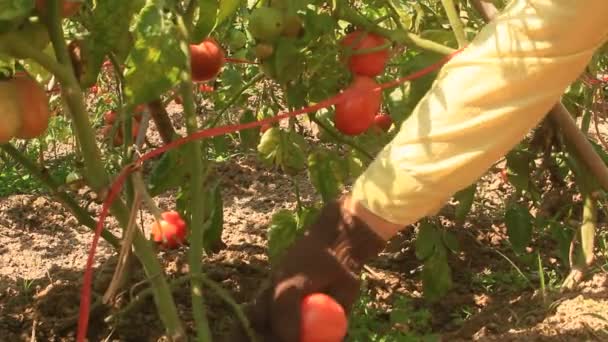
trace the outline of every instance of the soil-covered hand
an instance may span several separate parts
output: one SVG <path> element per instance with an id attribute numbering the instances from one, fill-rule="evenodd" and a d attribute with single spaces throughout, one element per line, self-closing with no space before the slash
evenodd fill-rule
<path id="1" fill-rule="evenodd" d="M 344 209 L 342 202 L 346 199 L 342 198 L 326 205 L 314 223 L 309 226 L 304 234 L 287 250 L 278 266 L 274 269 L 271 278 L 271 285 L 266 288 L 246 310 L 254 331 L 259 334 L 261 341 L 296 342 L 300 340 L 300 325 L 301 321 L 300 304 L 304 296 L 318 292 L 324 293 L 332 297 L 343 306 L 347 314 L 358 297 L 360 286 L 359 275 L 364 263 L 376 256 L 384 247 L 386 243 L 361 220 Z M 239 325 L 228 339 L 230 341 L 249 341 Z"/>

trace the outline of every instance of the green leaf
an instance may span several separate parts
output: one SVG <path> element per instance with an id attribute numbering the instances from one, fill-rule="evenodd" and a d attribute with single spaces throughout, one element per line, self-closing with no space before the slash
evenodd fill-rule
<path id="1" fill-rule="evenodd" d="M 260 140 L 260 127 L 255 127 L 257 128 L 246 129 L 239 132 L 239 134 L 241 141 L 241 146 L 246 149 L 255 148 L 258 144 Z M 241 124 L 249 123 L 257 121 L 255 116 L 252 110 L 245 110 L 241 116 L 240 121 Z"/>
<path id="2" fill-rule="evenodd" d="M 399 18 L 399 22 L 402 24 L 405 29 L 410 29 L 412 25 L 413 21 L 412 16 L 410 13 L 408 13 L 409 6 L 404 3 L 405 2 L 400 1 L 388 0 L 392 4 L 396 11 Z"/>
<path id="3" fill-rule="evenodd" d="M 183 182 L 186 174 L 183 159 L 179 149 L 173 149 L 165 153 L 154 167 L 152 170 L 149 181 L 149 189 L 150 195 L 154 197 L 172 189 L 179 187 Z"/>
<path id="4" fill-rule="evenodd" d="M 218 20 L 219 0 L 198 0 L 199 4 L 198 11 L 198 19 L 193 29 L 192 36 L 192 42 L 197 43 L 201 41 L 205 38 L 215 29 Z"/>
<path id="5" fill-rule="evenodd" d="M 468 187 L 458 192 L 453 197 L 459 202 L 456 208 L 455 212 L 456 220 L 460 221 L 464 220 L 470 211 L 475 198 L 476 188 L 477 184 L 475 183 Z"/>
<path id="6" fill-rule="evenodd" d="M 276 80 L 281 83 L 284 84 L 295 79 L 302 74 L 304 67 L 304 58 L 299 48 L 296 43 L 296 39 L 287 37 L 280 37 L 275 44 L 275 52 L 272 57 L 274 60 L 274 69 L 276 76 Z"/>
<path id="7" fill-rule="evenodd" d="M 238 9 L 241 2 L 240 0 L 220 0 L 219 11 L 217 17 L 217 25 L 218 25 L 222 24 L 225 20 L 234 14 Z"/>
<path id="8" fill-rule="evenodd" d="M 515 203 L 508 205 L 505 215 L 505 221 L 507 228 L 507 234 L 515 252 L 520 254 L 524 252 L 526 246 L 530 243 L 532 236 L 533 218 L 527 209 Z"/>
<path id="9" fill-rule="evenodd" d="M 258 151 L 262 162 L 268 166 L 275 165 L 281 167 L 287 174 L 294 174 L 304 169 L 306 165 L 306 157 L 305 152 L 307 148 L 307 144 L 304 138 L 295 132 L 285 132 L 276 127 L 272 127 L 263 134 L 258 147 Z"/>
<path id="10" fill-rule="evenodd" d="M 508 177 L 510 182 L 520 191 L 524 190 L 528 190 L 529 186 L 530 165 L 531 159 L 531 155 L 527 152 L 519 149 L 515 149 L 506 154 Z"/>
<path id="11" fill-rule="evenodd" d="M 187 44 L 182 44 L 179 39 L 180 34 L 172 20 L 162 9 L 153 4 L 148 3 L 142 10 L 135 26 L 135 44 L 127 60 L 127 69 L 125 73 L 126 86 L 125 94 L 129 103 L 133 105 L 150 101 L 157 98 L 177 85 L 186 72 L 190 72 L 187 68 Z"/>
<path id="12" fill-rule="evenodd" d="M 356 179 L 366 170 L 366 165 L 365 160 L 368 159 L 357 150 L 350 150 L 346 157 L 347 161 L 347 165 L 350 179 Z"/>
<path id="13" fill-rule="evenodd" d="M 320 193 L 324 203 L 327 203 L 337 197 L 340 193 L 340 189 L 342 185 L 342 180 L 337 172 L 337 165 L 339 162 L 338 156 L 327 150 L 319 150 L 308 155 L 308 176 L 316 190 Z"/>
<path id="14" fill-rule="evenodd" d="M 21 21 L 27 17 L 29 13 L 33 10 L 34 6 L 34 0 L 0 0 L 0 33 L 5 33 L 10 31 L 16 28 Z"/>
<path id="15" fill-rule="evenodd" d="M 418 103 L 426 94 L 430 89 L 439 71 L 434 71 L 412 81 L 409 89 L 408 106 L 410 110 L 414 109 Z M 411 58 L 411 62 L 407 64 L 407 69 L 403 72 L 409 73 L 423 69 L 441 60 L 445 56 L 430 52 L 423 52 Z"/>
<path id="16" fill-rule="evenodd" d="M 424 260 L 430 257 L 438 248 L 441 243 L 441 237 L 437 228 L 433 224 L 423 221 L 420 226 L 415 242 L 415 251 L 416 257 L 420 260 Z"/>
<path id="17" fill-rule="evenodd" d="M 268 255 L 271 265 L 276 265 L 286 250 L 296 239 L 298 230 L 298 226 L 295 218 L 292 212 L 288 210 L 281 210 L 273 215 L 268 232 Z"/>
<path id="18" fill-rule="evenodd" d="M 223 214 L 223 203 L 221 195 L 221 190 L 219 181 L 216 181 L 211 187 L 206 190 L 208 197 L 205 203 L 207 206 L 206 210 L 210 213 L 207 221 L 208 223 L 204 232 L 204 248 L 207 254 L 212 254 L 216 253 L 225 246 L 221 238 L 223 230 L 224 217 Z"/>
<path id="19" fill-rule="evenodd" d="M 97 1 L 93 9 L 90 24 L 90 36 L 86 39 L 86 43 L 83 48 L 85 56 L 86 64 L 81 81 L 83 87 L 87 88 L 95 84 L 99 73 L 106 56 L 114 51 L 121 51 L 117 55 L 124 58 L 131 47 L 131 40 L 130 27 L 131 21 L 135 13 L 139 12 L 145 3 L 143 0 L 124 1 L 120 0 L 108 0 L 104 1 Z M 118 60 L 119 64 L 124 60 Z"/>
<path id="20" fill-rule="evenodd" d="M 309 226 L 317 219 L 320 212 L 319 208 L 313 207 L 303 207 L 297 216 L 297 226 L 299 231 L 305 229 Z"/>
<path id="21" fill-rule="evenodd" d="M 456 236 L 453 232 L 445 230 L 443 230 L 443 235 L 442 233 L 443 238 L 443 242 L 446 247 L 453 252 L 457 252 L 460 250 L 459 243 Z"/>
<path id="22" fill-rule="evenodd" d="M 432 257 L 425 261 L 422 272 L 423 290 L 424 295 L 429 301 L 434 302 L 436 301 L 446 294 L 452 288 L 452 277 L 451 270 L 447 262 L 447 258 L 445 253 L 435 253 Z"/>

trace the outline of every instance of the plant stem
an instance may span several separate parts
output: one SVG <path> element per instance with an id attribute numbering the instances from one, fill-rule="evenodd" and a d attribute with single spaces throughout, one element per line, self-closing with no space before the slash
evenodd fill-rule
<path id="1" fill-rule="evenodd" d="M 7 49 L 34 61 L 38 64 L 43 67 L 56 76 L 57 80 L 61 83 L 65 82 L 66 80 L 70 78 L 71 70 L 71 65 L 67 67 L 58 63 L 52 58 L 40 50 L 33 48 L 27 41 L 13 33 L 8 33 L 0 37 L 0 46 L 6 47 Z"/>
<path id="2" fill-rule="evenodd" d="M 96 144 L 94 131 L 90 123 L 79 82 L 72 71 L 59 15 L 59 0 L 50 0 L 47 4 L 49 8 L 49 15 L 47 19 L 47 25 L 56 56 L 64 68 L 70 68 L 66 76 L 62 81 L 62 93 L 72 118 L 76 134 L 81 147 L 87 173 L 87 180 L 94 190 L 100 192 L 109 184 L 109 177 L 104 167 L 99 150 Z M 166 328 L 168 335 L 175 340 L 182 340 L 185 336 L 185 332 L 178 315 L 177 310 L 161 266 L 149 241 L 137 229 L 134 239 L 135 252 L 141 262 L 154 290 L 156 304 L 158 309 L 158 313 Z M 129 217 L 128 209 L 121 200 L 117 199 L 112 205 L 111 211 L 123 228 L 128 227 Z"/>
<path id="3" fill-rule="evenodd" d="M 588 267 L 592 265 L 595 259 L 594 252 L 594 246 L 597 217 L 597 201 L 590 192 L 585 194 L 583 210 L 583 219 L 580 230 L 581 230 L 581 243 L 585 266 Z"/>
<path id="4" fill-rule="evenodd" d="M 191 216 L 190 225 L 190 246 L 188 255 L 190 271 L 193 276 L 191 282 L 192 308 L 199 342 L 211 341 L 211 337 L 210 330 L 206 316 L 206 310 L 203 297 L 202 283 L 200 277 L 202 270 L 202 254 L 204 242 L 204 222 L 205 196 L 203 190 L 203 166 L 201 141 L 194 141 L 183 146 L 189 150 L 188 154 L 191 155 L 189 169 L 191 173 L 190 184 L 190 196 L 189 211 Z M 192 81 L 182 83 L 181 89 L 186 120 L 187 132 L 190 134 L 197 132 L 199 128 L 194 107 L 194 102 L 192 94 Z"/>
<path id="5" fill-rule="evenodd" d="M 456 11 L 456 7 L 453 0 L 442 0 L 442 4 L 446 12 L 449 21 L 457 41 L 460 48 L 464 47 L 468 44 L 466 37 L 463 24 L 457 12 Z"/>
<path id="6" fill-rule="evenodd" d="M 315 117 L 314 114 L 309 116 L 311 121 L 316 124 L 324 130 L 336 140 L 339 142 L 348 146 L 359 152 L 370 160 L 372 160 L 375 158 L 371 154 L 354 142 L 348 139 L 346 139 L 337 134 L 326 125 Z"/>
<path id="7" fill-rule="evenodd" d="M 431 40 L 424 39 L 417 35 L 405 30 L 389 30 L 376 25 L 350 7 L 345 0 L 337 0 L 336 12 L 334 14 L 337 18 L 344 20 L 362 28 L 362 29 L 379 34 L 399 44 L 412 44 L 421 49 L 437 53 L 444 55 L 448 55 L 455 52 L 456 50 L 441 44 L 435 42 Z"/>
<path id="8" fill-rule="evenodd" d="M 209 124 L 203 125 L 208 128 L 215 127 L 221 118 L 225 113 L 240 97 L 242 94 L 244 92 L 265 76 L 261 72 L 252 77 L 249 81 L 243 85 L 241 87 L 226 104 L 222 110 L 217 113 L 215 117 L 211 120 Z M 184 104 L 186 100 L 184 97 Z"/>
<path id="9" fill-rule="evenodd" d="M 2 144 L 0 147 L 13 159 L 27 170 L 30 174 L 38 179 L 50 190 L 52 195 L 62 203 L 67 209 L 71 211 L 80 224 L 88 227 L 94 231 L 96 227 L 96 223 L 86 211 L 78 204 L 76 200 L 67 193 L 60 190 L 60 183 L 54 179 L 46 169 L 41 170 L 37 165 L 23 154 L 11 144 Z M 115 249 L 119 248 L 120 244 L 119 240 L 116 236 L 106 229 L 104 229 L 101 234 L 102 238 L 112 245 Z"/>

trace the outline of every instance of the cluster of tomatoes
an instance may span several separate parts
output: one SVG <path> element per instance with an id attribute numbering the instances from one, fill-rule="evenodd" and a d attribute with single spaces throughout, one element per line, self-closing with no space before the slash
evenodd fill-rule
<path id="1" fill-rule="evenodd" d="M 106 138 L 110 138 L 112 134 L 113 128 L 116 122 L 117 114 L 114 110 L 109 110 L 103 115 L 104 125 L 101 131 Z M 143 111 L 145 110 L 145 105 L 140 105 L 135 108 L 134 113 L 132 117 L 132 139 L 135 140 L 138 134 L 142 118 Z M 123 144 L 123 139 L 124 137 L 122 129 L 119 124 L 115 133 L 111 139 L 115 147 Z"/>
<path id="2" fill-rule="evenodd" d="M 376 89 L 380 86 L 374 78 L 383 72 L 390 56 L 388 47 L 382 48 L 388 44 L 386 39 L 376 34 L 357 30 L 345 36 L 340 43 L 343 48 L 350 51 L 345 59 L 349 69 L 353 75 L 353 80 L 345 92 L 345 100 L 336 104 L 334 122 L 336 128 L 345 135 L 358 135 L 364 133 L 373 126 L 388 130 L 392 124 L 392 119 L 388 114 L 379 113 L 382 101 L 382 92 Z M 349 91 L 353 95 L 348 95 Z"/>

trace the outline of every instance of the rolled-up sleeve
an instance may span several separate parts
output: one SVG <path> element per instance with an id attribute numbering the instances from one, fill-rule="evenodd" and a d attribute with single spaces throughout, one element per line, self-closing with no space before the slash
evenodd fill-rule
<path id="1" fill-rule="evenodd" d="M 402 125 L 398 134 L 380 153 L 353 185 L 352 196 L 370 211 L 390 222 L 402 225 L 414 223 L 423 217 L 436 213 L 454 193 L 476 181 L 495 162 L 521 141 L 532 128 L 537 125 L 561 96 L 569 84 L 581 74 L 597 49 L 603 45 L 608 37 L 608 0 L 515 0 L 505 10 L 483 29 L 464 51 L 448 62 L 441 70 L 433 86 Z"/>

